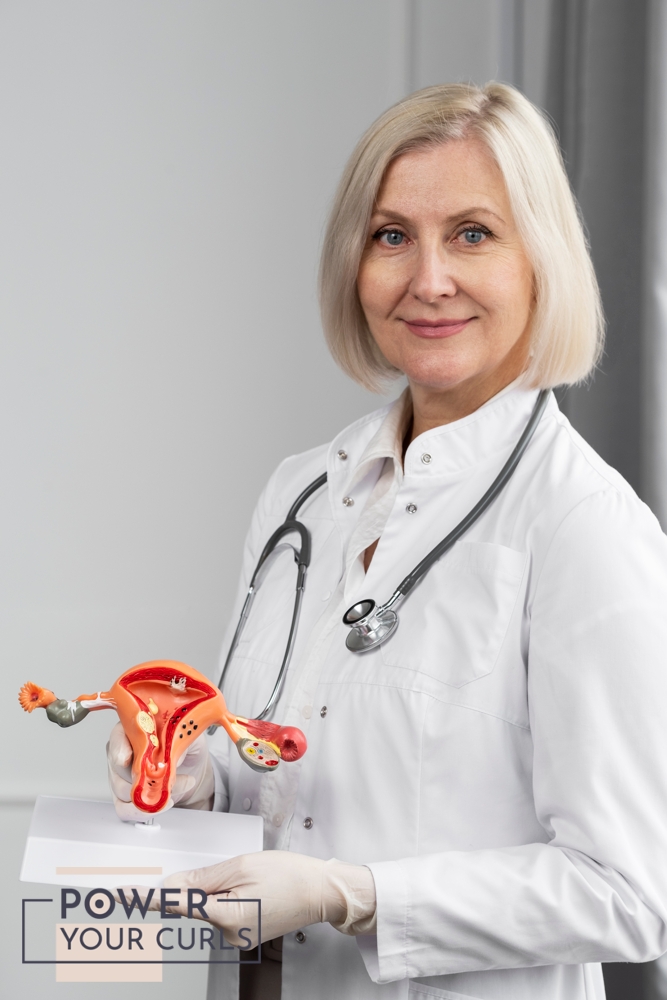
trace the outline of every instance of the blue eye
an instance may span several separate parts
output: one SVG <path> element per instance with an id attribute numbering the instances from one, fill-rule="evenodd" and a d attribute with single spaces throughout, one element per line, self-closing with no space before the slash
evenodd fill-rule
<path id="1" fill-rule="evenodd" d="M 480 243 L 485 239 L 487 234 L 478 229 L 468 229 L 463 231 L 463 235 L 467 244 L 471 245 L 476 245 Z"/>
<path id="2" fill-rule="evenodd" d="M 385 246 L 396 247 L 401 245 L 405 238 L 403 233 L 397 230 L 380 230 L 372 237 L 377 240 L 383 240 Z"/>

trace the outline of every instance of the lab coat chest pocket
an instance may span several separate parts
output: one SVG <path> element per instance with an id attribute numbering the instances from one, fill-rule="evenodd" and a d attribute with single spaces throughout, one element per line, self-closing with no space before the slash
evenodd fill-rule
<path id="1" fill-rule="evenodd" d="M 525 553 L 497 544 L 477 542 L 460 542 L 437 563 L 409 596 L 399 610 L 400 625 L 394 635 L 381 649 L 385 664 L 419 672 L 450 686 L 458 687 L 490 673 L 493 669 L 502 645 L 520 591 L 527 558 Z"/>

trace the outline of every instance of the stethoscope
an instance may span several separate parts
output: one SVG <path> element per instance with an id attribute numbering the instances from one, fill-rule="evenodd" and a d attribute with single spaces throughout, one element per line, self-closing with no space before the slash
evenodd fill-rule
<path id="1" fill-rule="evenodd" d="M 395 632 L 399 622 L 395 608 L 402 602 L 431 568 L 485 512 L 509 482 L 535 431 L 548 401 L 550 390 L 546 389 L 540 392 L 528 422 L 509 458 L 487 491 L 469 512 L 443 540 L 431 550 L 403 580 L 385 603 L 378 605 L 372 598 L 357 602 L 346 611 L 342 620 L 350 629 L 346 637 L 346 649 L 356 653 L 366 652 L 382 644 Z M 266 543 L 253 573 L 235 632 L 223 668 L 218 686 L 221 689 L 249 615 L 263 569 L 269 558 L 286 535 L 297 533 L 300 537 L 300 548 L 291 547 L 298 567 L 294 605 L 286 648 L 276 681 L 265 708 L 255 718 L 261 720 L 269 716 L 281 695 L 294 646 L 305 587 L 307 571 L 311 560 L 311 541 L 309 529 L 297 519 L 298 511 L 310 497 L 328 481 L 326 471 L 307 486 L 293 503 L 283 524 L 274 532 Z"/>

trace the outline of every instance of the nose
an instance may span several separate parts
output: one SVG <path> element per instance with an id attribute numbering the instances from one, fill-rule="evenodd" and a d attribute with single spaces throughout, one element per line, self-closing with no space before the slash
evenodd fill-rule
<path id="1" fill-rule="evenodd" d="M 417 299 L 427 304 L 433 303 L 442 296 L 451 297 L 455 295 L 458 287 L 453 272 L 453 264 L 450 260 L 446 251 L 438 240 L 438 243 L 421 247 L 415 258 L 415 269 L 410 281 L 409 292 Z"/>

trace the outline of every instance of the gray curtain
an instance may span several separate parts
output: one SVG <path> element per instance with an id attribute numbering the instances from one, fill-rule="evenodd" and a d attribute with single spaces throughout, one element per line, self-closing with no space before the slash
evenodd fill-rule
<path id="1" fill-rule="evenodd" d="M 645 498 L 667 530 L 667 5 L 664 0 L 650 0 L 648 16 L 647 91 L 647 162 L 645 196 L 644 310 L 643 368 L 643 439 L 641 480 Z M 662 995 L 667 998 L 667 987 Z"/>
<path id="2" fill-rule="evenodd" d="M 667 143 L 656 129 L 666 106 L 656 88 L 656 71 L 667 59 L 667 47 L 654 43 L 659 21 L 665 22 L 665 0 L 553 0 L 546 107 L 557 128 L 570 179 L 580 204 L 600 285 L 608 327 L 606 350 L 601 366 L 589 386 L 568 389 L 561 397 L 561 405 L 577 429 L 602 457 L 619 471 L 664 520 L 667 510 L 667 434 L 660 431 L 661 398 L 665 395 L 662 328 L 667 331 L 667 287 L 662 297 L 661 263 L 667 264 L 667 156 Z M 667 1000 L 667 978 L 661 962 L 644 965 L 611 964 L 604 967 L 608 1000 Z M 655 222 L 655 191 L 661 180 L 665 191 L 665 225 Z M 667 94 L 667 72 L 662 69 L 663 89 Z M 655 255 L 660 242 L 666 243 L 664 253 Z"/>
<path id="3" fill-rule="evenodd" d="M 546 109 L 556 123 L 570 178 L 582 209 L 600 285 L 608 324 L 607 346 L 602 364 L 590 386 L 569 389 L 561 403 L 575 426 L 604 459 L 619 470 L 640 494 L 644 494 L 641 454 L 643 409 L 642 391 L 643 217 L 646 132 L 646 96 L 647 0 L 553 0 Z"/>

